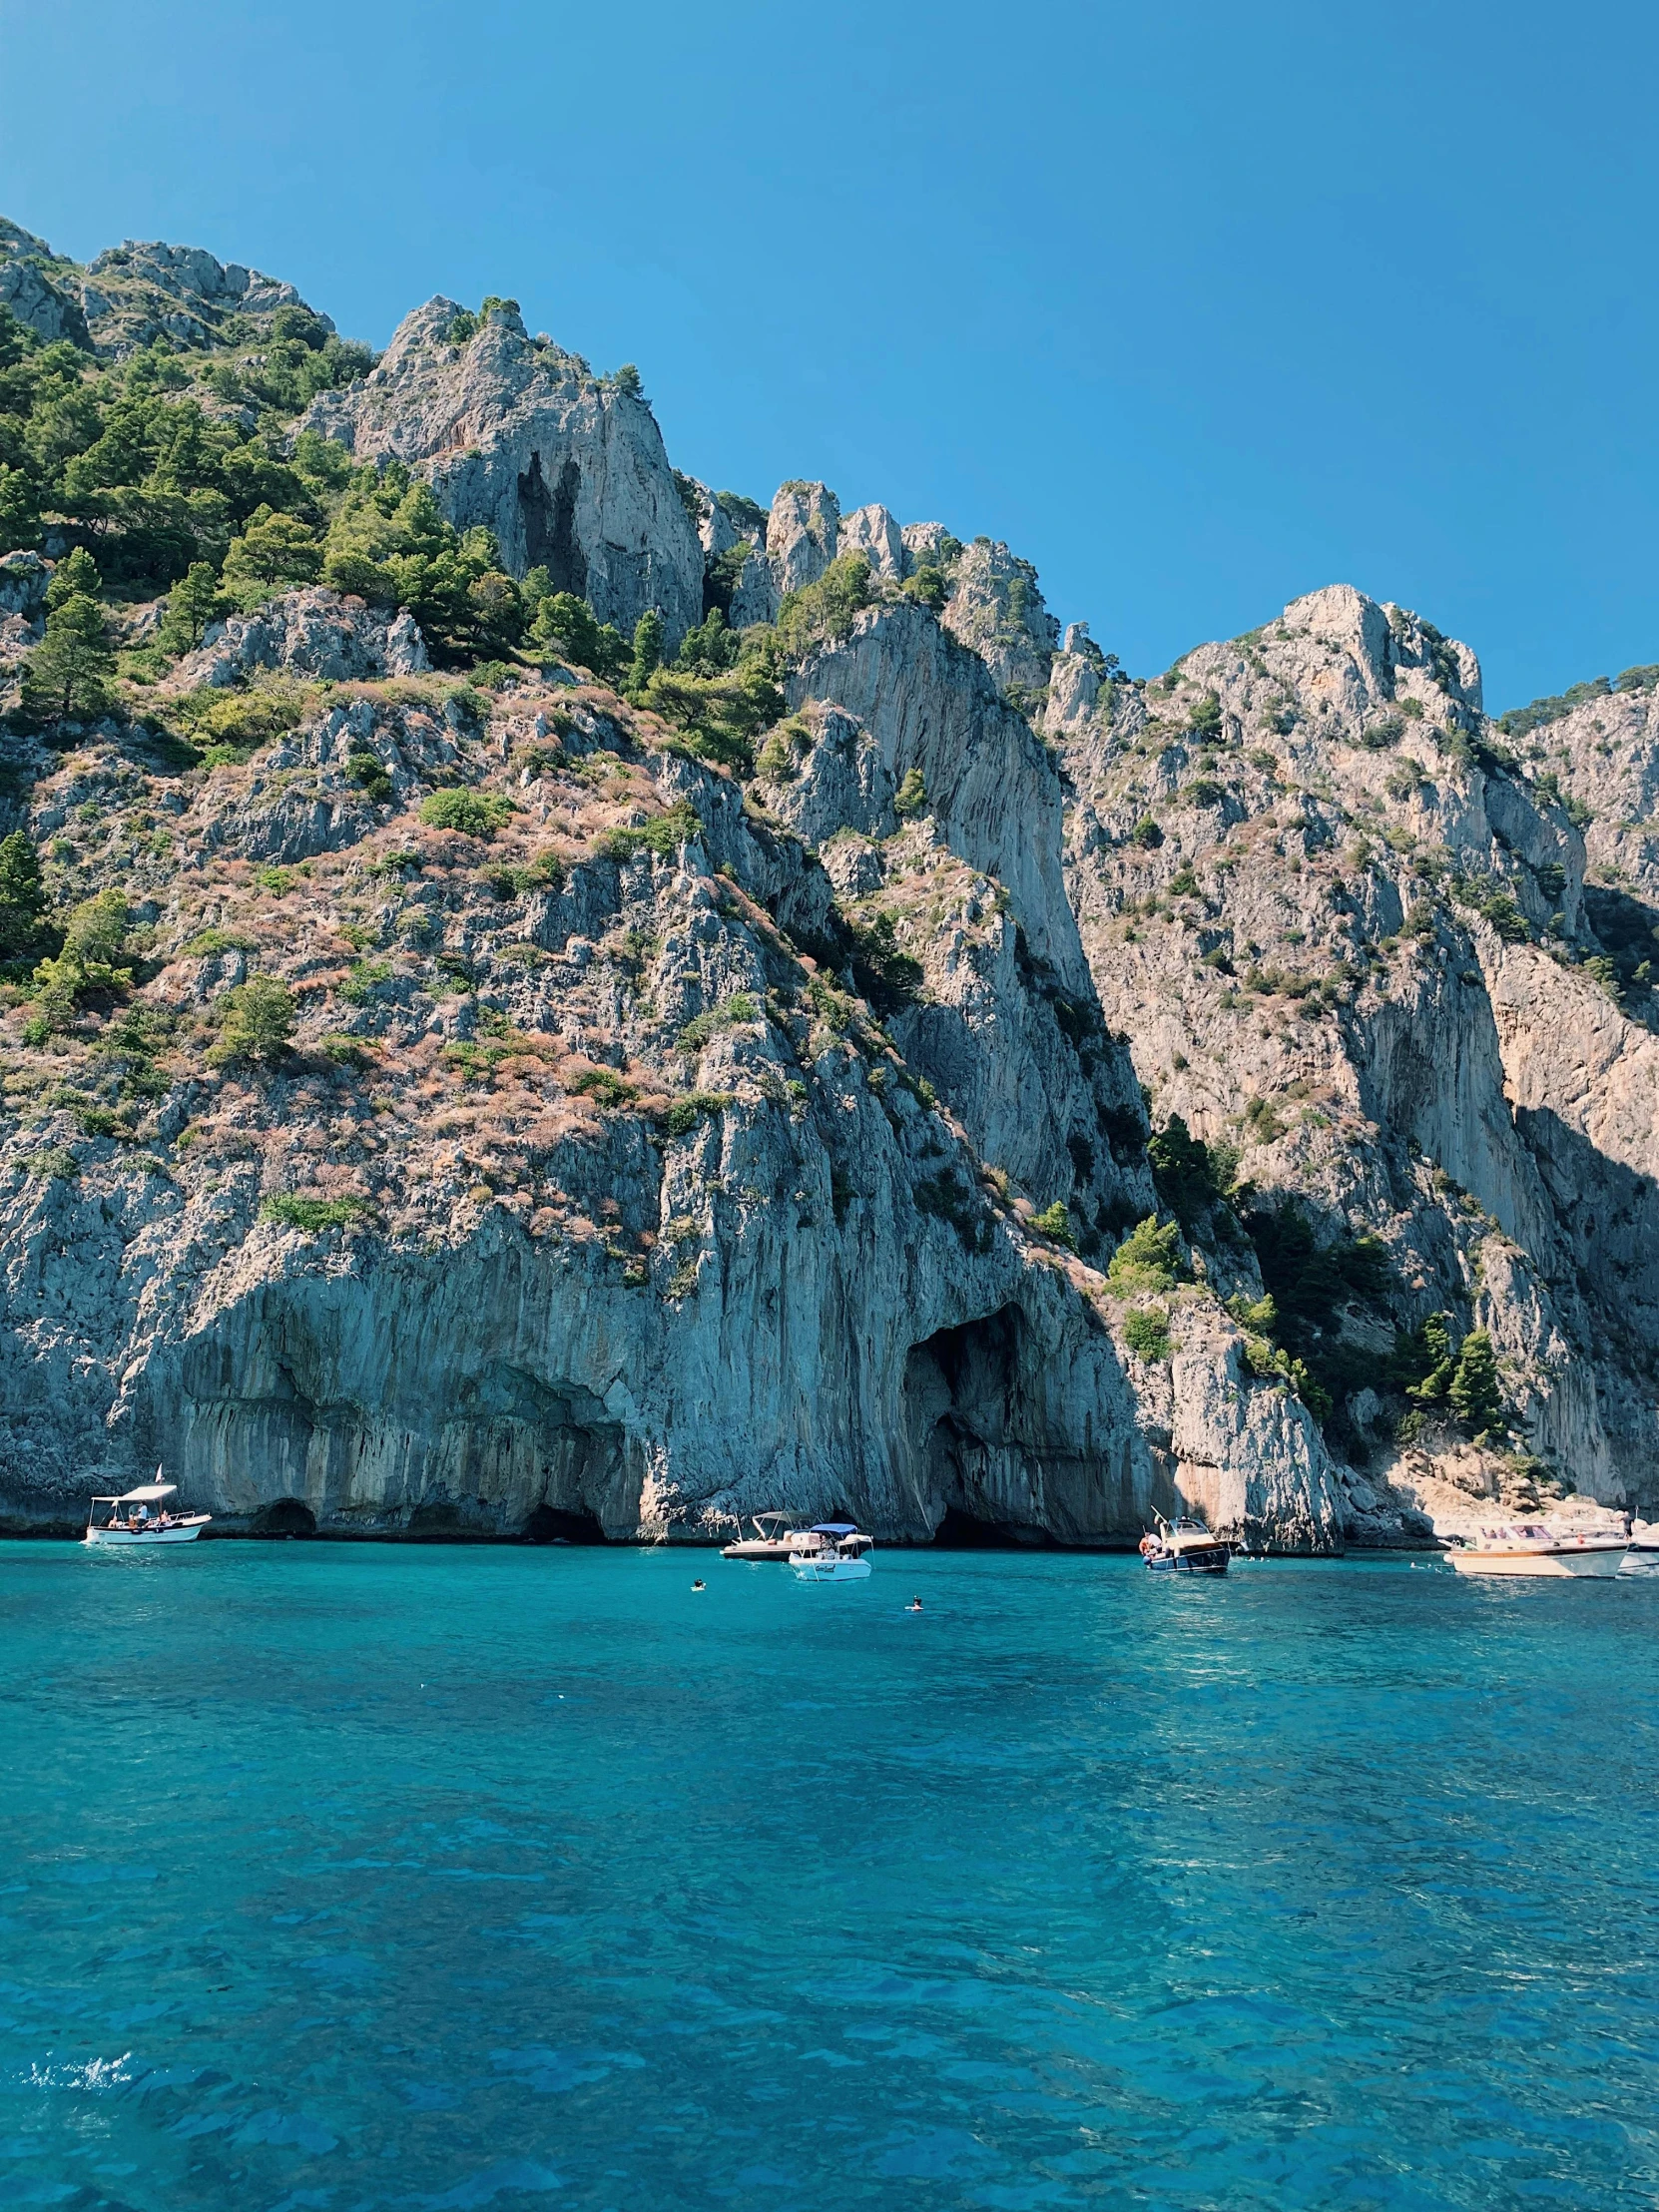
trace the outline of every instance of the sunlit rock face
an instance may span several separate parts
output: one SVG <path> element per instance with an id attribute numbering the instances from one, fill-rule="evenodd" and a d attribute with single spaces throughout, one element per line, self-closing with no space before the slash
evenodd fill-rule
<path id="1" fill-rule="evenodd" d="M 288 421 L 429 482 L 443 514 L 625 633 L 655 610 L 669 651 L 714 608 L 776 688 L 748 737 L 713 745 L 695 693 L 615 689 L 532 653 L 438 671 L 412 615 L 305 585 L 211 624 L 196 652 L 157 665 L 163 601 L 112 617 L 125 670 L 98 720 L 7 726 L 0 807 L 45 857 L 59 920 L 18 961 L 50 960 L 74 909 L 114 891 L 126 917 L 67 1015 L 50 1018 L 52 966 L 4 1011 L 5 1115 L 0 1120 L 0 1522 L 70 1527 L 88 1493 L 165 1466 L 227 1528 L 418 1536 L 725 1537 L 751 1512 L 851 1513 L 883 1539 L 1131 1545 L 1158 1512 L 1196 1511 L 1237 1539 L 1299 1550 L 1416 1540 L 1563 1495 L 1655 1508 L 1659 1190 L 1654 671 L 1633 670 L 1502 729 L 1486 717 L 1476 656 L 1410 611 L 1337 584 L 1152 679 L 1131 679 L 1081 622 L 1061 631 L 1025 558 L 801 477 L 763 504 L 675 472 L 636 376 L 601 377 L 498 301 L 474 314 L 438 297 L 408 316 L 372 371 Z M 329 329 L 287 285 L 184 248 L 129 245 L 80 271 L 13 226 L 0 231 L 0 294 L 37 333 L 116 355 L 164 334 L 188 366 L 284 313 Z M 0 708 L 15 708 L 62 546 L 0 560 Z M 249 1009 L 276 985 L 283 1033 L 249 1046 Z"/>
<path id="2" fill-rule="evenodd" d="M 579 358 L 528 336 L 517 310 L 495 307 L 463 342 L 452 339 L 461 308 L 440 296 L 403 319 L 379 364 L 359 383 L 316 399 L 306 419 L 364 460 L 398 459 L 428 478 L 447 518 L 461 529 L 483 524 L 493 530 L 512 574 L 545 568 L 553 589 L 588 598 L 600 618 L 628 633 L 649 607 L 661 611 L 672 643 L 702 617 L 704 554 L 696 528 L 677 488 L 656 423 L 644 398 L 593 375 Z"/>

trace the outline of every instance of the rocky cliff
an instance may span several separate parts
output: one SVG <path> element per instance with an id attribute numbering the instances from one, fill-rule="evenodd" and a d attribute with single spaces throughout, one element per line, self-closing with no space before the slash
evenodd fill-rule
<path id="1" fill-rule="evenodd" d="M 11 1527 L 65 1525 L 87 1493 L 161 1461 L 227 1524 L 409 1534 L 718 1535 L 752 1510 L 851 1511 L 887 1537 L 1120 1543 L 1183 1503 L 1247 1540 L 1305 1549 L 1426 1537 L 1500 1495 L 1645 1500 L 1653 1437 L 1654 1035 L 1585 859 L 1580 801 L 1486 721 L 1474 655 L 1408 613 L 1339 586 L 1150 683 L 1132 681 L 1074 625 L 1063 645 L 1028 561 L 795 480 L 766 508 L 675 472 L 632 372 L 602 379 L 499 301 L 416 309 L 379 363 L 358 362 L 290 288 L 184 249 L 127 247 L 80 272 L 8 228 L 0 286 L 46 377 L 198 412 L 238 522 L 165 597 L 133 581 L 75 620 L 123 656 L 79 703 L 64 646 L 106 546 L 74 464 L 30 482 L 0 573 L 7 845 L 0 848 L 5 1116 L 0 1125 L 0 1514 Z M 297 359 L 273 430 L 269 358 Z M 626 683 L 600 625 L 639 635 Z M 428 484 L 443 527 L 407 506 L 408 481 Z M 150 558 L 125 509 L 127 575 Z"/>

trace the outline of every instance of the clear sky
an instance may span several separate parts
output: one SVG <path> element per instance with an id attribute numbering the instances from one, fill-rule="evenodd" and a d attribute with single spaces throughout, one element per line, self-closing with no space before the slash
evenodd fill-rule
<path id="1" fill-rule="evenodd" d="M 533 0 L 0 0 L 0 210 L 78 258 L 128 236 L 197 244 L 291 279 L 347 333 L 382 344 L 402 312 L 434 292 L 517 295 L 528 320 L 603 367 L 637 361 L 677 466 L 765 501 L 785 476 L 823 476 L 843 499 L 1002 538 L 1037 564 L 1050 605 L 1149 674 L 1198 641 L 1258 625 L 1296 594 L 1339 579 L 1411 606 L 1480 652 L 1492 710 L 1659 655 L 1653 383 L 1658 326 L 1654 10 L 1626 4 L 1394 0 L 1379 10 L 1327 0 L 837 0 L 830 7 L 635 0 L 627 9 Z"/>

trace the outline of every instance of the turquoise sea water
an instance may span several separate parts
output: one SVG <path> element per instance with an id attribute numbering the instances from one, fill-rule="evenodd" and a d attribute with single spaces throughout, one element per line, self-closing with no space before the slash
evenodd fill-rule
<path id="1" fill-rule="evenodd" d="M 378 2207 L 1171 2207 L 1652 2206 L 1659 2197 L 1655 1765 L 1659 1580 L 1482 1587 L 1407 1561 L 1242 1565 L 1221 1586 L 1148 1578 L 1132 1559 L 884 1554 L 864 1585 L 815 1589 L 707 1554 L 223 1543 L 138 1559 L 49 1544 L 0 1546 L 0 2205 L 262 2212 Z"/>

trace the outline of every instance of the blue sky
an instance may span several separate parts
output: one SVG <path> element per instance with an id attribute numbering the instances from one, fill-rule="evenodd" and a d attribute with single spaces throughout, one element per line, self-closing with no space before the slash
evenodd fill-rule
<path id="1" fill-rule="evenodd" d="M 1003 538 L 1037 564 L 1050 605 L 1149 674 L 1198 641 L 1255 626 L 1300 592 L 1340 579 L 1412 606 L 1481 653 L 1492 709 L 1659 656 L 1653 370 L 1657 342 L 1653 12 L 1620 5 L 1303 4 L 982 5 L 982 0 L 845 0 L 821 10 L 733 0 L 717 12 L 639 0 L 626 11 L 521 0 L 295 0 L 257 9 L 235 0 L 0 0 L 0 210 L 78 257 L 130 236 L 199 244 L 290 278 L 349 333 L 382 344 L 401 313 L 438 289 L 470 303 L 496 290 L 599 367 L 637 361 L 677 466 L 765 500 L 784 476 L 824 476 L 843 498 Z"/>

